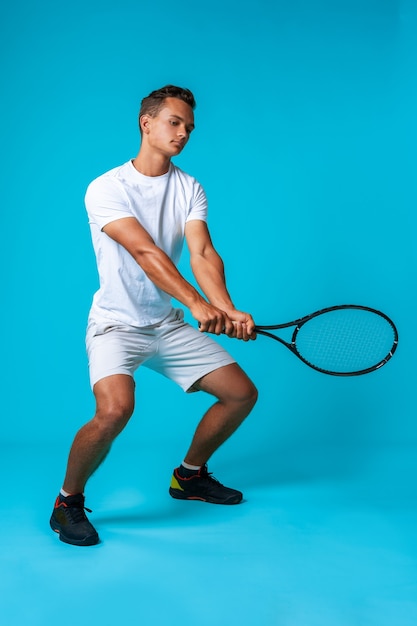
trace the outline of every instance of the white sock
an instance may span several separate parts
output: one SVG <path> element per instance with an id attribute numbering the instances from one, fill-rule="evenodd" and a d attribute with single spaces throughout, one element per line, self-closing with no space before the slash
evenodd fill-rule
<path id="1" fill-rule="evenodd" d="M 67 497 L 73 495 L 75 495 L 67 492 L 62 488 L 60 490 L 60 494 L 65 497 Z"/>
<path id="2" fill-rule="evenodd" d="M 182 465 L 183 467 L 189 470 L 197 471 L 200 470 L 201 466 L 190 465 L 184 461 L 183 460 Z"/>

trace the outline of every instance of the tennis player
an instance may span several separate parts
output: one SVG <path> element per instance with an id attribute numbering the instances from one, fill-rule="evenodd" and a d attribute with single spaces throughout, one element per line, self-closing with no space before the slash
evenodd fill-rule
<path id="1" fill-rule="evenodd" d="M 134 373 L 139 366 L 144 365 L 174 381 L 186 392 L 204 391 L 217 399 L 199 423 L 183 461 L 173 472 L 169 492 L 173 498 L 223 504 L 236 504 L 242 501 L 242 492 L 224 486 L 208 472 L 207 461 L 238 427 L 254 406 L 257 396 L 256 388 L 230 355 L 207 334 L 223 334 L 245 341 L 256 338 L 252 315 L 236 309 L 226 288 L 223 263 L 213 245 L 207 225 L 207 200 L 201 184 L 173 164 L 170 160 L 181 153 L 194 129 L 195 98 L 189 90 L 169 85 L 153 92 L 143 99 L 139 116 L 141 144 L 137 157 L 100 176 L 89 185 L 86 195 L 86 204 L 100 282 L 90 310 L 86 340 L 91 384 L 96 401 L 96 415 L 76 433 L 69 455 L 65 478 L 49 523 L 63 542 L 81 546 L 93 545 L 99 542 L 98 533 L 85 515 L 84 492 L 87 481 L 107 455 L 114 440 L 127 424 L 134 410 L 135 388 Z M 184 239 L 189 247 L 191 268 L 203 295 L 179 273 L 177 267 Z M 184 322 L 184 310 L 173 307 L 172 298 L 188 308 L 196 322 L 195 327 Z"/>

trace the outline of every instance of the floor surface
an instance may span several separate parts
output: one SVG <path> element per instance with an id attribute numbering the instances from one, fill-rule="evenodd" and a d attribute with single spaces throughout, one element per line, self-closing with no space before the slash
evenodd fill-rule
<path id="1" fill-rule="evenodd" d="M 417 622 L 417 494 L 416 483 L 417 455 L 415 449 L 380 450 L 354 471 L 342 472 L 343 450 L 294 450 L 280 453 L 267 467 L 258 460 L 230 459 L 224 453 L 210 468 L 223 483 L 244 490 L 245 502 L 234 507 L 171 500 L 167 492 L 171 472 L 170 453 L 157 455 L 149 446 L 136 447 L 121 444 L 90 482 L 86 503 L 94 511 L 90 516 L 103 541 L 96 547 L 82 548 L 65 545 L 49 528 L 48 521 L 57 489 L 56 475 L 64 460 L 61 446 L 30 447 L 2 446 L 0 461 L 2 485 L 0 550 L 1 558 L 0 603 L 1 623 L 5 626 L 67 626 L 137 624 L 168 626 L 193 623 L 203 626 L 415 626 Z M 145 479 L 144 467 L 156 466 Z"/>

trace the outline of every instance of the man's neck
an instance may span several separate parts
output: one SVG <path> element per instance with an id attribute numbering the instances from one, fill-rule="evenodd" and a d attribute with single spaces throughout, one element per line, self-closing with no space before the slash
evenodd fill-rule
<path id="1" fill-rule="evenodd" d="M 146 176 L 153 177 L 162 176 L 168 172 L 170 165 L 170 159 L 160 154 L 153 155 L 145 154 L 143 150 L 140 150 L 136 158 L 132 162 L 135 168 L 142 174 Z"/>

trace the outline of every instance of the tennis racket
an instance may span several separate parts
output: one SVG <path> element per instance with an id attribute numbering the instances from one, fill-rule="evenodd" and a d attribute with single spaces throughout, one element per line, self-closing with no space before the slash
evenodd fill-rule
<path id="1" fill-rule="evenodd" d="M 294 321 L 282 324 L 254 327 L 257 333 L 274 339 L 285 346 L 308 366 L 322 373 L 337 376 L 355 376 L 370 373 L 380 368 L 390 360 L 396 350 L 398 342 L 398 333 L 394 323 L 388 316 L 377 310 L 359 305 L 339 305 L 320 310 Z M 295 327 L 289 342 L 269 331 L 289 328 Z"/>

